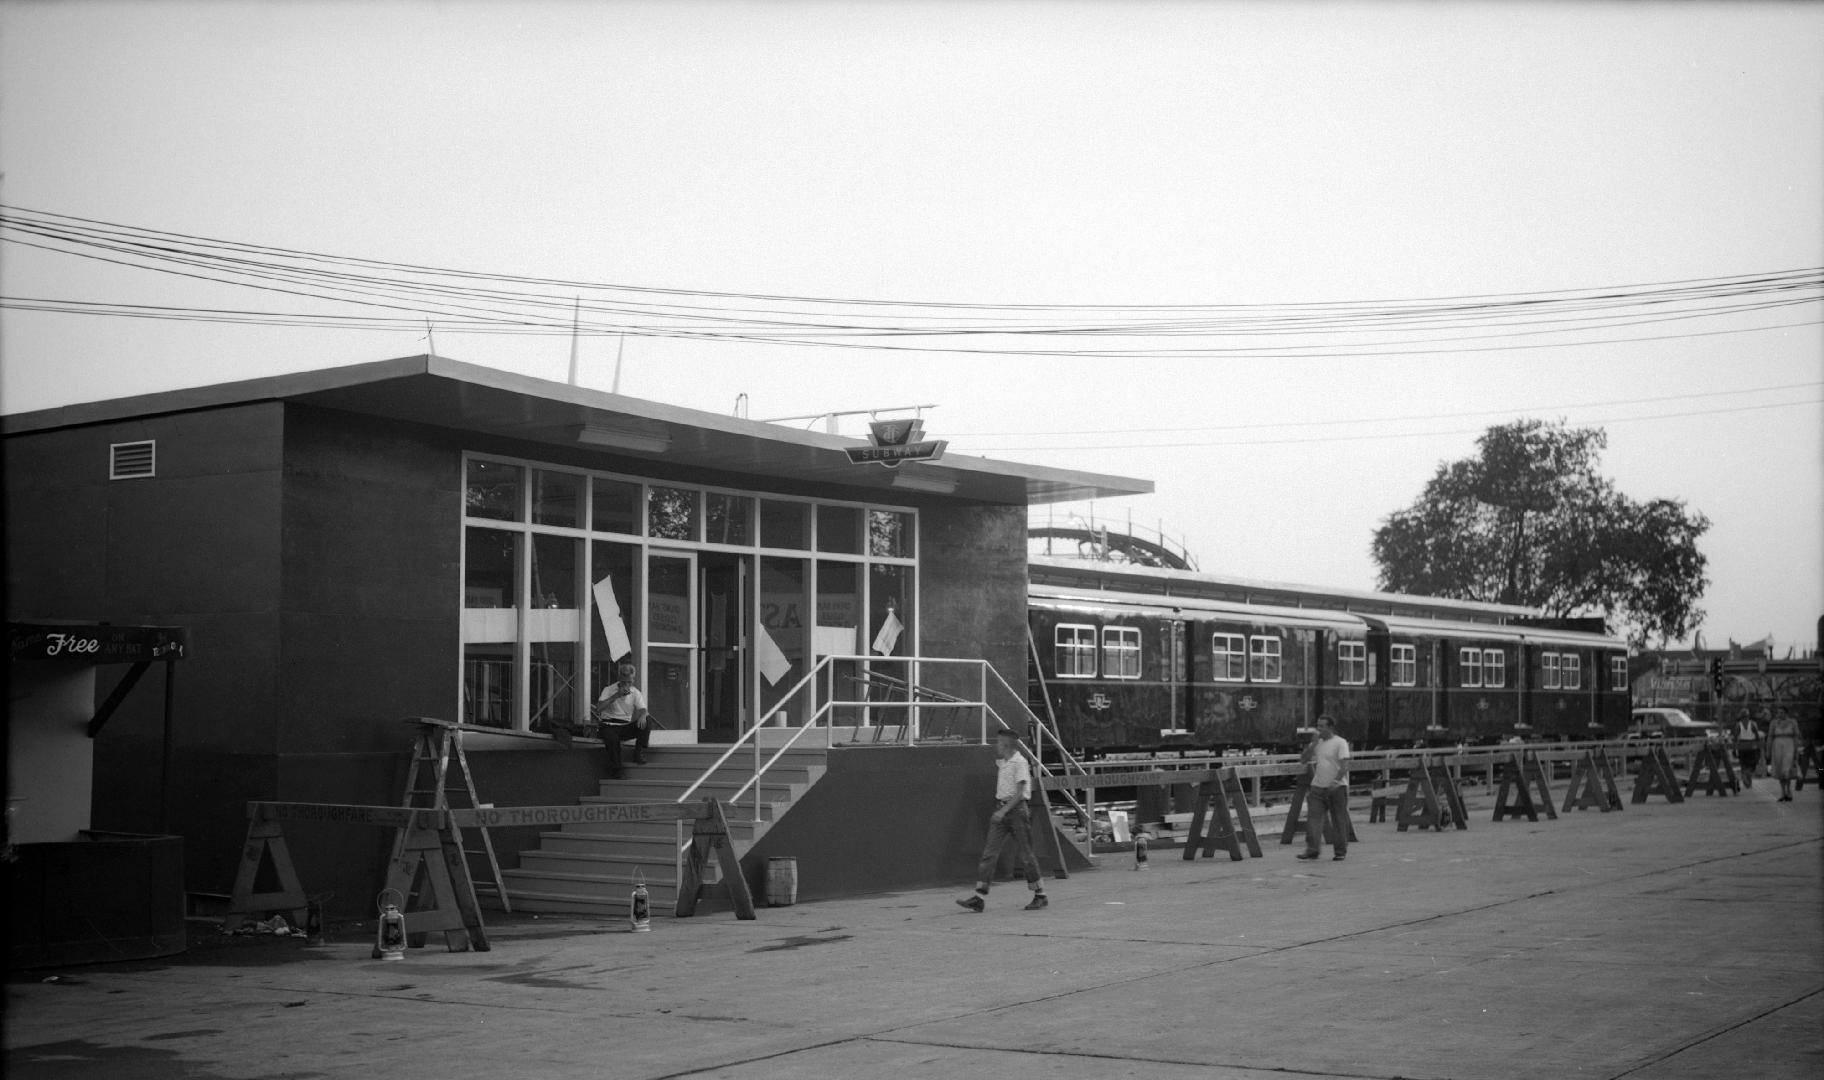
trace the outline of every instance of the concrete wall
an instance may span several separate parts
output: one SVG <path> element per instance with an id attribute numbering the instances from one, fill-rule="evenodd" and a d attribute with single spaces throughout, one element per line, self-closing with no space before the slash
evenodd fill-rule
<path id="1" fill-rule="evenodd" d="M 804 900 L 972 881 L 994 802 L 995 765 L 992 746 L 839 748 L 828 751 L 829 770 L 742 859 L 743 869 L 758 901 L 764 903 L 767 860 L 778 855 L 797 859 L 798 897 Z"/>
<path id="2" fill-rule="evenodd" d="M 191 887 L 227 888 L 245 825 L 239 799 L 270 791 L 277 744 L 279 543 L 282 407 L 274 402 L 10 436 L 5 441 L 8 619 L 168 624 L 189 627 L 190 653 L 176 665 L 176 751 L 171 767 L 175 809 L 170 831 L 191 837 Z M 164 674 L 149 671 L 94 743 L 93 825 L 96 829 L 144 833 L 157 829 Z M 157 440 L 156 477 L 109 481 L 110 443 Z M 126 664 L 98 668 L 99 693 L 106 694 L 127 670 Z"/>

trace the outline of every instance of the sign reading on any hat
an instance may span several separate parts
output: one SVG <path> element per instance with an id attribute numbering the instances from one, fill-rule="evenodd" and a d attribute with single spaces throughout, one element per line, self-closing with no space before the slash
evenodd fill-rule
<path id="1" fill-rule="evenodd" d="M 870 421 L 872 446 L 847 448 L 846 453 L 853 464 L 875 463 L 891 469 L 906 461 L 932 461 L 941 459 L 948 442 L 943 440 L 923 440 L 922 419 L 900 419 L 884 421 Z"/>

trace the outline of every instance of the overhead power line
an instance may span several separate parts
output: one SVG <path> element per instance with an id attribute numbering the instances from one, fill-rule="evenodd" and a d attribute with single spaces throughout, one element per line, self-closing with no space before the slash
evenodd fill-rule
<path id="1" fill-rule="evenodd" d="M 0 208 L 0 242 L 209 285 L 255 289 L 305 310 L 276 310 L 39 297 L 0 297 L 0 306 L 22 311 L 193 322 L 419 332 L 425 326 L 453 334 L 624 335 L 805 347 L 1014 356 L 1106 358 L 1332 358 L 1553 348 L 1770 331 L 1818 324 L 1819 319 L 1768 321 L 1767 315 L 1824 301 L 1824 269 L 1812 268 L 1610 287 L 1392 300 L 1357 300 L 1264 304 L 992 304 L 806 296 L 674 288 L 451 269 L 225 240 L 9 206 Z M 1639 333 L 1650 325 L 1668 332 Z"/>

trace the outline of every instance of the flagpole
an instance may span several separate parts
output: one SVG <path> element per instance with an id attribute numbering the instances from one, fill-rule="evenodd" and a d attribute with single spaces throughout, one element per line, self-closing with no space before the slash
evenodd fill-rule
<path id="1" fill-rule="evenodd" d="M 580 327 L 580 294 L 577 294 L 573 311 L 573 324 L 569 363 L 568 380 L 570 385 L 574 386 L 578 384 L 579 367 L 578 362 L 578 342 Z"/>

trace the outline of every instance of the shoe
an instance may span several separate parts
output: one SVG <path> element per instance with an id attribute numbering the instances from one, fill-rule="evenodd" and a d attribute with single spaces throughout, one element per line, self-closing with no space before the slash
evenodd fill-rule
<path id="1" fill-rule="evenodd" d="M 617 768 L 609 771 L 608 778 L 612 780 L 618 780 L 624 778 L 625 774 L 625 770 L 621 768 Z"/>
<path id="2" fill-rule="evenodd" d="M 1346 859 L 1346 854 L 1340 852 L 1333 855 L 1333 861 L 1342 861 Z"/>
<path id="3" fill-rule="evenodd" d="M 632 759 L 634 764 L 639 765 L 644 765 L 647 763 L 647 759 L 643 753 L 636 753 Z"/>
<path id="4" fill-rule="evenodd" d="M 1022 909 L 1029 911 L 1044 909 L 1048 906 L 1048 899 L 1044 894 L 1040 893 L 1034 895 L 1029 903 Z"/>
<path id="5" fill-rule="evenodd" d="M 1319 853 L 1307 851 L 1297 855 L 1296 858 L 1300 860 L 1315 860 L 1319 858 Z"/>
<path id="6" fill-rule="evenodd" d="M 985 909 L 985 900 L 979 895 L 972 896 L 955 901 L 958 905 L 975 913 L 982 913 Z"/>

